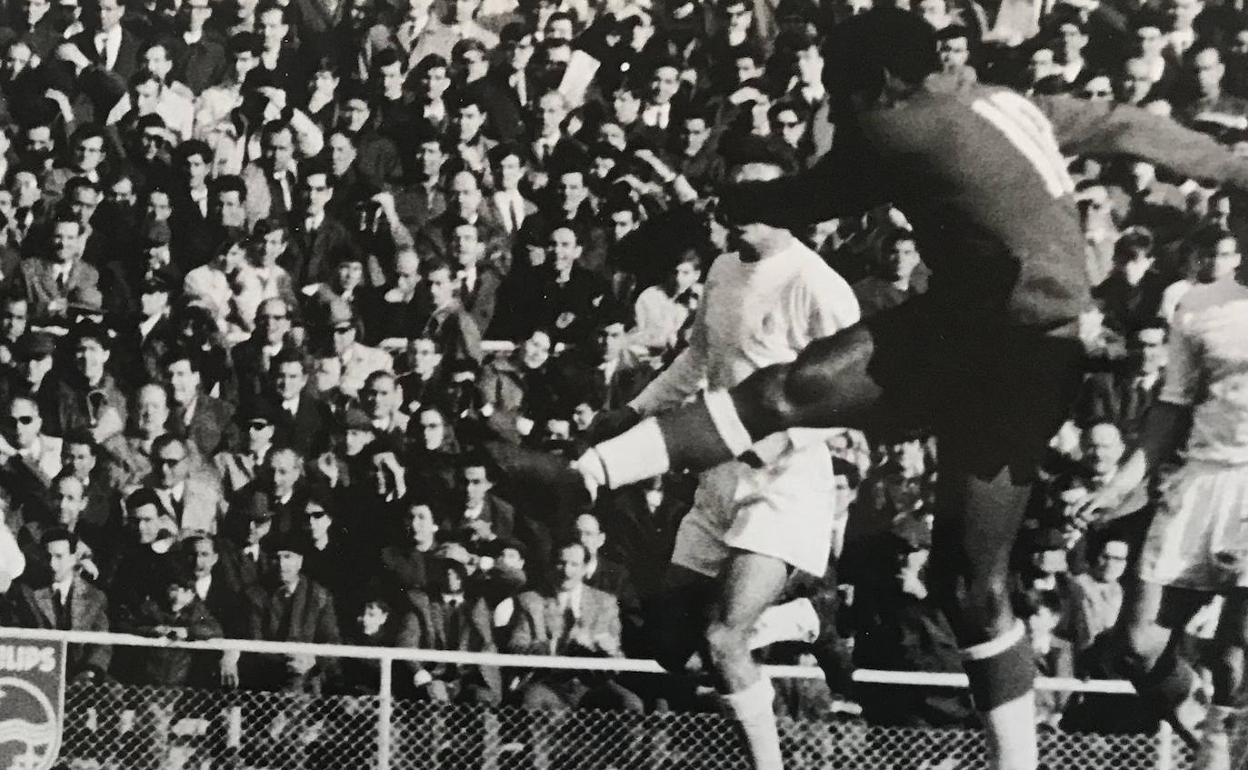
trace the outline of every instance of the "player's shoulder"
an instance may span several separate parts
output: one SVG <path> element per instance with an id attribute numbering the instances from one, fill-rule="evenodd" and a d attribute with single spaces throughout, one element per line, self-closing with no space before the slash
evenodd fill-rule
<path id="1" fill-rule="evenodd" d="M 1235 303 L 1248 302 L 1248 287 L 1233 280 L 1221 280 L 1211 283 L 1193 285 L 1180 299 L 1176 308 L 1176 317 L 1181 322 L 1185 319 Z"/>

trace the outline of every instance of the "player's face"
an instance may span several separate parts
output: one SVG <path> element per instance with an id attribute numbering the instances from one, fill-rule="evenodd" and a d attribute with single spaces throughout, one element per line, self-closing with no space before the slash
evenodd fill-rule
<path id="1" fill-rule="evenodd" d="M 1198 278 L 1204 282 L 1211 282 L 1233 275 L 1240 264 L 1241 260 L 1239 248 L 1236 240 L 1232 238 L 1224 238 L 1219 241 L 1211 252 L 1202 252 L 1198 266 Z"/>

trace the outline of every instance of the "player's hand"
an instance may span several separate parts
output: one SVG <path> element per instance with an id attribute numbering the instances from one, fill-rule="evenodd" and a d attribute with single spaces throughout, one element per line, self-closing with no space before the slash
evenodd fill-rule
<path id="1" fill-rule="evenodd" d="M 640 422 L 642 418 L 636 410 L 629 406 L 625 406 L 618 409 L 600 412 L 590 425 L 586 433 L 586 440 L 592 444 L 596 444 L 622 434 Z"/>
<path id="2" fill-rule="evenodd" d="M 599 489 L 606 484 L 606 470 L 600 455 L 591 448 L 572 464 L 572 468 L 581 475 L 582 482 L 589 495 L 591 501 L 596 501 Z"/>
<path id="3" fill-rule="evenodd" d="M 1104 512 L 1111 511 L 1121 506 L 1132 490 L 1132 486 L 1112 481 L 1109 484 L 1089 494 L 1071 507 L 1071 512 L 1073 519 L 1072 524 L 1082 530 L 1094 525 Z"/>

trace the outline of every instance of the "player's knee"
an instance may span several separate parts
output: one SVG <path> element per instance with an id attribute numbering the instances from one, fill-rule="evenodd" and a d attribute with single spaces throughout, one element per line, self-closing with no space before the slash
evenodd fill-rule
<path id="1" fill-rule="evenodd" d="M 721 671 L 730 666 L 743 657 L 749 658 L 747 630 L 717 619 L 708 625 L 706 636 L 706 644 L 711 664 L 716 670 Z"/>
<path id="2" fill-rule="evenodd" d="M 942 609 L 949 618 L 956 634 L 962 643 L 973 643 L 992 638 L 1008 630 L 1013 618 L 1009 597 L 1008 578 L 1004 575 L 991 574 L 972 578 L 958 576 L 938 575 L 935 581 L 934 594 Z"/>

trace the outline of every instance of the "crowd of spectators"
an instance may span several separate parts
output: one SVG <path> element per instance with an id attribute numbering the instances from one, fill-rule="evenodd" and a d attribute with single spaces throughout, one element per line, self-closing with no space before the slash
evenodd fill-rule
<path id="1" fill-rule="evenodd" d="M 764 144 L 795 171 L 813 165 L 832 143 L 820 35 L 871 1 L 623 0 L 406 0 L 25 1 L 11 3 L 0 29 L 0 479 L 5 523 L 21 551 L 0 564 L 0 623 L 34 627 L 561 655 L 646 656 L 645 600 L 654 593 L 696 480 L 676 474 L 588 502 L 575 478 L 551 472 L 582 452 L 598 416 L 625 405 L 681 351 L 699 302 L 702 272 L 726 244 L 713 202 L 736 148 Z M 1054 451 L 1019 550 L 1015 596 L 1044 674 L 1092 676 L 1123 601 L 1121 580 L 1148 519 L 1151 489 L 1089 530 L 1071 521 L 1069 507 L 1110 478 L 1164 378 L 1167 324 L 1183 292 L 1237 268 L 1241 222 L 1237 200 L 1196 180 L 1164 178 L 1144 162 L 1071 157 L 1097 310 L 1085 318 L 1089 376 Z M 938 29 L 945 76 L 959 88 L 981 81 L 1151 109 L 1248 153 L 1248 22 L 1235 7 L 1198 0 L 1068 0 L 1052 3 L 916 0 L 913 9 Z M 836 596 L 847 643 L 834 653 L 861 667 L 959 671 L 956 646 L 924 583 L 938 450 L 920 435 L 886 441 L 847 430 L 832 446 L 841 487 L 840 561 L 824 576 L 795 576 L 793 589 Z M 73 681 L 364 693 L 376 689 L 376 666 L 309 656 L 135 654 L 99 646 L 74 646 L 68 670 Z M 619 678 L 404 663 L 394 681 L 400 696 L 473 703 L 645 710 L 671 694 Z M 851 283 L 866 316 L 925 292 L 929 275 L 903 210 L 886 206 L 798 233 Z M 972 713 L 959 692 L 854 692 L 868 719 L 886 723 L 959 724 Z M 1104 727 L 1106 720 L 1057 697 L 1041 709 L 1046 723 Z M 775 648 L 773 660 L 806 653 Z"/>

